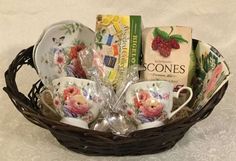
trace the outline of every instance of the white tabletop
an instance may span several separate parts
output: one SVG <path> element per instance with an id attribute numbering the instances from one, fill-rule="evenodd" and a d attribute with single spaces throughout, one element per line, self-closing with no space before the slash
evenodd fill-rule
<path id="1" fill-rule="evenodd" d="M 193 29 L 193 37 L 199 39 L 203 40 L 215 46 L 222 53 L 229 65 L 232 73 L 236 73 L 236 32 L 235 28 L 236 24 L 236 0 L 205 0 L 207 1 L 194 0 L 190 1 L 186 0 L 177 1 L 171 0 L 160 1 L 150 0 L 141 1 L 135 0 L 76 0 L 34 0 L 25 0 L 21 1 L 15 0 L 0 0 L 0 75 L 0 87 L 2 88 L 5 84 L 3 73 L 19 51 L 34 44 L 45 27 L 58 21 L 70 19 L 77 20 L 94 29 L 96 15 L 100 13 L 105 14 L 134 14 L 141 15 L 145 27 L 152 26 L 175 25 L 191 26 Z M 90 157 L 72 152 L 60 145 L 52 135 L 48 131 L 36 126 L 25 119 L 15 108 L 6 94 L 2 90 L 0 94 L 0 161 L 64 161 L 68 160 L 72 161 L 79 160 L 103 161 L 107 160 L 111 161 L 124 160 L 176 161 L 212 161 L 236 161 L 236 102 L 234 98 L 236 86 L 234 76 L 230 82 L 229 87 L 224 97 L 212 113 L 207 119 L 196 124 L 188 131 L 183 139 L 177 143 L 175 147 L 168 151 L 157 154 L 131 157 Z M 31 84 L 39 78 L 30 67 L 24 67 L 19 73 L 17 79 L 20 90 L 27 93 L 31 87 Z"/>

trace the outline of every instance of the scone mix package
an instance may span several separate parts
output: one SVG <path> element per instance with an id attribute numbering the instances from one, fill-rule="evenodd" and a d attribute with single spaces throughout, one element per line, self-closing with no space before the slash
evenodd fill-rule
<path id="1" fill-rule="evenodd" d="M 105 65 L 104 76 L 104 80 L 106 80 L 113 85 L 117 86 L 122 79 L 126 75 L 127 69 L 130 65 L 136 64 L 140 64 L 141 48 L 141 35 L 142 31 L 141 24 L 142 24 L 141 20 L 141 16 L 129 16 L 107 15 L 98 15 L 96 22 L 96 50 L 101 52 L 104 58 L 102 63 Z"/>
<path id="2" fill-rule="evenodd" d="M 188 27 L 174 26 L 169 26 L 165 27 L 144 28 L 142 37 L 143 43 L 143 63 L 145 67 L 145 71 L 141 75 L 141 79 L 146 80 L 165 80 L 173 83 L 175 87 L 175 90 L 183 86 L 188 86 L 188 80 L 189 68 L 191 59 L 190 58 L 192 47 L 192 29 Z"/>

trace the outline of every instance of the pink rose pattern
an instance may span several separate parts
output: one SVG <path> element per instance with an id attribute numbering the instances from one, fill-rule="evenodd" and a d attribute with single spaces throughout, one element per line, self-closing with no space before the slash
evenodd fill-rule
<path id="1" fill-rule="evenodd" d="M 54 64 L 56 64 L 57 65 L 59 69 L 58 72 L 61 73 L 63 68 L 64 68 L 65 62 L 66 64 L 65 56 L 62 50 L 55 50 L 54 57 L 54 62 L 53 60 Z"/>
<path id="2" fill-rule="evenodd" d="M 164 105 L 156 100 L 152 100 L 150 99 L 146 101 L 145 101 L 141 107 L 140 106 L 140 111 L 142 111 L 143 115 L 146 117 L 159 117 L 161 114 L 164 107 Z"/>
<path id="3" fill-rule="evenodd" d="M 65 63 L 65 56 L 62 50 L 59 49 L 54 51 L 55 52 L 54 55 L 54 63 L 57 65 L 63 66 Z"/>
<path id="4" fill-rule="evenodd" d="M 86 48 L 86 46 L 82 43 L 78 44 L 76 44 L 68 49 L 68 50 L 64 48 L 53 48 L 52 50 L 52 54 L 54 54 L 53 59 L 53 64 L 55 64 L 58 68 L 58 73 L 62 73 L 62 71 L 64 71 L 68 74 L 66 75 L 69 76 L 80 78 L 86 78 L 86 75 L 83 69 L 78 56 L 79 52 Z"/>
<path id="5" fill-rule="evenodd" d="M 219 66 L 218 64 L 214 70 L 213 70 L 211 78 L 207 84 L 206 90 L 204 94 L 206 96 L 214 89 L 219 78 L 221 73 L 222 73 L 223 67 L 222 63 L 221 65 L 220 63 Z"/>
<path id="6" fill-rule="evenodd" d="M 78 115 L 83 115 L 87 113 L 89 109 L 89 106 L 84 97 L 80 95 L 76 95 L 66 100 L 66 106 L 69 110 L 70 112 L 75 114 Z"/>
<path id="7" fill-rule="evenodd" d="M 73 86 L 70 86 L 64 90 L 63 94 L 65 101 L 66 99 L 81 93 L 79 89 L 77 87 Z"/>
<path id="8" fill-rule="evenodd" d="M 146 91 L 143 90 L 139 91 L 136 95 L 138 96 L 135 96 L 133 100 L 134 100 L 134 103 L 137 108 L 140 108 L 141 107 L 143 102 L 144 102 L 151 97 L 149 93 Z"/>
<path id="9" fill-rule="evenodd" d="M 69 59 L 69 63 L 66 70 L 67 71 L 67 75 L 70 76 L 74 76 L 80 78 L 86 78 L 86 75 L 83 69 L 81 64 L 80 59 L 78 56 L 80 51 L 81 51 L 87 47 L 82 43 L 80 44 L 78 44 L 70 48 Z"/>
<path id="10" fill-rule="evenodd" d="M 140 90 L 140 91 L 136 93 L 133 99 L 135 109 L 134 111 L 140 116 L 138 116 L 141 121 L 142 119 L 142 122 L 146 122 L 153 121 L 157 118 L 161 116 L 163 112 L 164 106 L 164 104 L 159 101 L 160 100 L 156 98 L 149 92 L 144 90 Z M 133 112 L 129 109 L 127 112 L 128 115 L 131 116 L 132 116 Z"/>
<path id="11" fill-rule="evenodd" d="M 54 105 L 57 109 L 58 110 L 63 112 L 66 118 L 67 117 L 79 117 L 89 123 L 92 119 L 93 121 L 93 114 L 88 110 L 91 108 L 88 102 L 88 98 L 84 96 L 84 94 L 89 93 L 83 88 L 84 89 L 79 89 L 78 87 L 71 85 L 73 86 L 69 86 L 65 89 L 64 90 L 62 95 L 60 96 L 55 97 L 53 101 Z M 93 100 L 94 99 L 91 95 L 89 98 L 89 99 Z"/>

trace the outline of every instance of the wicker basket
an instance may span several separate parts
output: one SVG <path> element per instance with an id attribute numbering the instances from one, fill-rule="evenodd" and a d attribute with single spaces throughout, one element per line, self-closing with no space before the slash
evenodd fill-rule
<path id="1" fill-rule="evenodd" d="M 10 65 L 8 70 L 5 73 L 6 86 L 4 89 L 17 109 L 23 114 L 23 116 L 31 122 L 41 127 L 49 130 L 53 136 L 57 139 L 59 143 L 71 150 L 80 153 L 88 155 L 114 155 L 118 156 L 125 155 L 137 155 L 157 153 L 170 149 L 181 139 L 191 126 L 192 126 L 197 122 L 207 117 L 222 98 L 227 88 L 228 84 L 227 82 L 204 107 L 194 112 L 191 116 L 160 127 L 142 130 L 131 133 L 128 137 L 117 136 L 111 133 L 106 132 L 102 132 L 84 129 L 64 124 L 54 120 L 49 119 L 42 115 L 38 106 L 37 105 L 38 98 L 36 97 L 42 89 L 43 85 L 40 81 L 36 82 L 27 96 L 26 96 L 19 91 L 15 80 L 16 74 L 21 67 L 26 64 L 34 68 L 32 57 L 33 46 L 29 48 L 21 51 L 16 57 Z M 197 40 L 192 41 L 196 44 Z"/>

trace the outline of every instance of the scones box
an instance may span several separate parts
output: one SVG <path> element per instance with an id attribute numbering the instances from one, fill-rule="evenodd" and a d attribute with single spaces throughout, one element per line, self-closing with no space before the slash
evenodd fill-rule
<path id="1" fill-rule="evenodd" d="M 188 86 L 189 82 L 188 81 L 188 77 L 190 70 L 191 59 L 192 47 L 192 29 L 188 27 L 176 26 L 168 26 L 164 27 L 159 27 L 145 28 L 142 33 L 143 41 L 142 40 L 143 46 L 143 64 L 146 70 L 141 73 L 141 80 L 163 80 L 168 81 L 173 83 L 175 87 L 174 90 L 175 91 L 184 86 Z"/>

